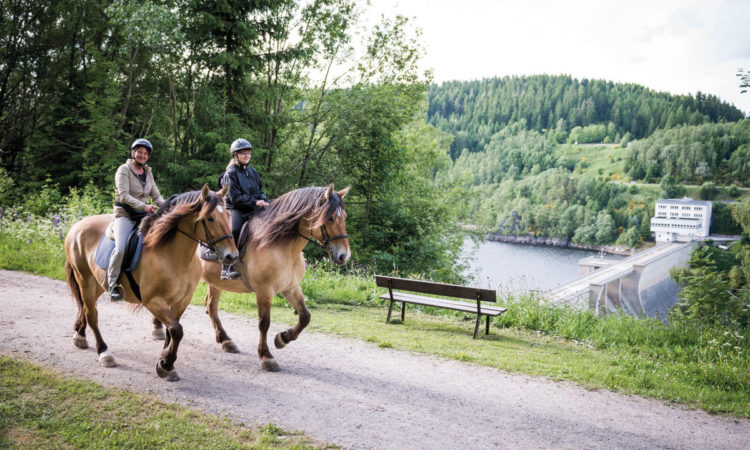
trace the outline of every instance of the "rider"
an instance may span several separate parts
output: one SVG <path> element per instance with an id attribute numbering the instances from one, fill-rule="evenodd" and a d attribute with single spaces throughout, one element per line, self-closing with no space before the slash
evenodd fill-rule
<path id="1" fill-rule="evenodd" d="M 110 258 L 108 270 L 109 294 L 112 301 L 122 300 L 124 291 L 118 282 L 128 238 L 131 232 L 140 220 L 148 213 L 153 213 L 156 209 L 154 205 L 146 203 L 149 196 L 156 205 L 161 206 L 164 201 L 154 181 L 151 168 L 146 163 L 153 150 L 152 144 L 146 139 L 136 139 L 131 146 L 131 157 L 117 169 L 115 177 L 114 229 L 115 248 Z"/>
<path id="2" fill-rule="evenodd" d="M 232 224 L 232 233 L 237 244 L 242 224 L 257 211 L 269 205 L 269 201 L 262 189 L 261 179 L 257 171 L 249 165 L 253 148 L 249 141 L 239 138 L 232 143 L 230 149 L 232 157 L 220 180 L 220 188 L 230 182 L 229 192 L 226 201 L 227 209 L 231 210 Z M 236 279 L 241 275 L 229 265 L 222 268 L 221 279 Z"/>

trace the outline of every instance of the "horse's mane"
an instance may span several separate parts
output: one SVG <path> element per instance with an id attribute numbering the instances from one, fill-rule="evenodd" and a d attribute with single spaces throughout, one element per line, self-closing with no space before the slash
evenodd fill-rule
<path id="1" fill-rule="evenodd" d="M 336 191 L 331 194 L 326 202 L 321 204 L 322 198 L 328 187 L 307 187 L 291 191 L 272 201 L 269 206 L 252 216 L 248 225 L 248 242 L 261 248 L 278 241 L 289 241 L 298 236 L 297 227 L 300 221 L 304 218 L 310 221 L 310 229 L 322 226 L 327 218 L 336 213 L 338 209 L 344 210 L 345 206 L 343 200 Z"/>
<path id="2" fill-rule="evenodd" d="M 216 193 L 211 192 L 205 202 L 202 201 L 202 191 L 191 191 L 170 196 L 155 214 L 146 217 L 141 221 L 140 229 L 145 248 L 157 247 L 171 240 L 177 232 L 177 225 L 185 216 L 201 211 L 195 220 L 196 222 L 208 216 L 222 200 Z"/>

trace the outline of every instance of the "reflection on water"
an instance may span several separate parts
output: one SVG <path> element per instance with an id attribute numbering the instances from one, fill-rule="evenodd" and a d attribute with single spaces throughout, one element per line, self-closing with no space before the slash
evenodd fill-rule
<path id="1" fill-rule="evenodd" d="M 476 246 L 469 238 L 464 241 L 463 255 L 468 258 L 469 266 L 467 274 L 474 277 L 474 285 L 484 288 L 496 289 L 502 292 L 516 292 L 532 290 L 545 291 L 559 286 L 578 276 L 578 260 L 597 253 L 594 252 L 543 246 L 533 246 L 487 241 Z"/>

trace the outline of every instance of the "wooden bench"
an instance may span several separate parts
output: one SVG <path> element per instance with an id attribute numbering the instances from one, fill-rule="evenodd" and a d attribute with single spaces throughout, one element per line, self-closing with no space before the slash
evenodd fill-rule
<path id="1" fill-rule="evenodd" d="M 502 307 L 482 305 L 482 302 L 491 302 L 496 303 L 496 292 L 492 290 L 432 282 L 376 275 L 376 286 L 388 288 L 389 293 L 380 296 L 379 298 L 390 301 L 386 324 L 390 321 L 394 302 L 401 302 L 401 319 L 403 323 L 405 316 L 405 304 L 409 303 L 470 313 L 477 315 L 474 333 L 474 338 L 477 337 L 482 314 L 486 316 L 486 334 L 489 334 L 490 317 L 504 314 L 508 310 Z M 413 292 L 443 296 L 455 298 L 476 300 L 475 304 L 443 298 L 431 297 L 416 295 L 407 292 Z"/>

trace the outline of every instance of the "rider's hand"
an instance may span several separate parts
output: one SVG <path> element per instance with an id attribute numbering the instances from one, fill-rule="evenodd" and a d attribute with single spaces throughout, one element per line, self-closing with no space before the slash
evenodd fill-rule
<path id="1" fill-rule="evenodd" d="M 146 205 L 145 210 L 148 213 L 154 213 L 156 208 L 155 207 L 154 205 Z"/>
<path id="2" fill-rule="evenodd" d="M 260 200 L 256 201 L 256 206 L 263 208 L 267 207 L 269 204 L 269 203 L 263 200 Z"/>

